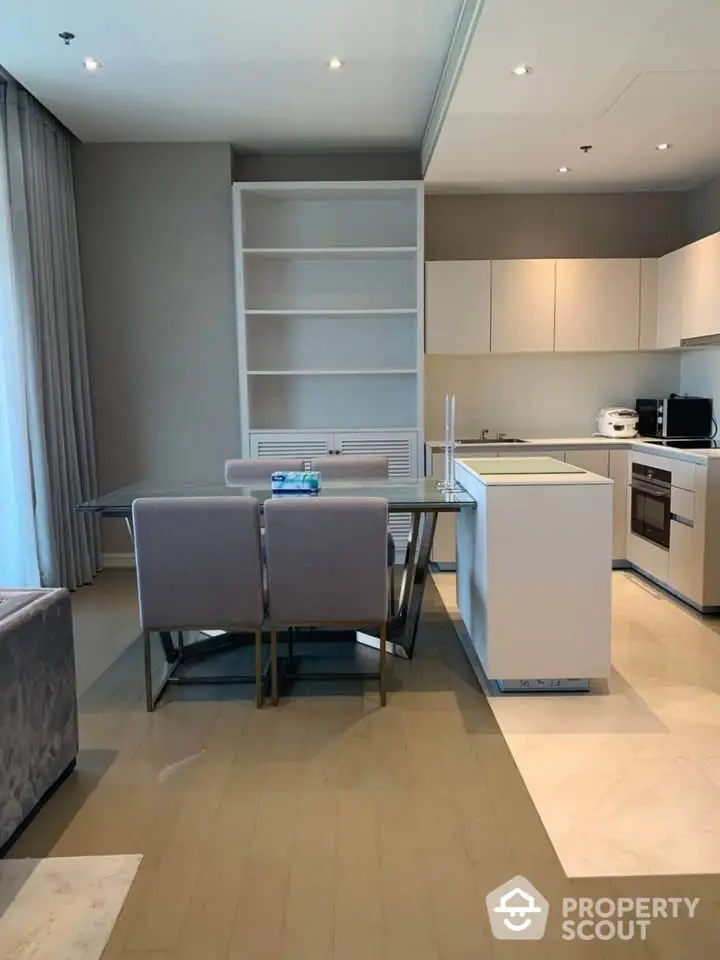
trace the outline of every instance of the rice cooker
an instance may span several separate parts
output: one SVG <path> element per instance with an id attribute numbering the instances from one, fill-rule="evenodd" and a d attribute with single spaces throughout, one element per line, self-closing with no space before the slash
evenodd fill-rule
<path id="1" fill-rule="evenodd" d="M 608 407 L 600 410 L 597 419 L 599 436 L 615 438 L 627 438 L 637 436 L 638 414 L 634 409 L 622 407 Z"/>

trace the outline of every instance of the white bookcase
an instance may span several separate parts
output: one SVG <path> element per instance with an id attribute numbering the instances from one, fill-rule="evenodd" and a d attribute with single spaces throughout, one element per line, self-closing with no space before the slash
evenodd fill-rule
<path id="1" fill-rule="evenodd" d="M 390 458 L 392 476 L 423 476 L 423 421 L 423 186 L 417 182 L 237 183 L 233 185 L 241 419 L 244 456 L 291 455 L 309 457 L 330 452 L 383 453 Z M 408 517 L 392 519 L 394 531 L 401 536 L 409 527 Z"/>

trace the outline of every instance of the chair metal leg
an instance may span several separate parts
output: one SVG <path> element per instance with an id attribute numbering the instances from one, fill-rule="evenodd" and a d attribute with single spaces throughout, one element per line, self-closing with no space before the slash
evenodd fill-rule
<path id="1" fill-rule="evenodd" d="M 379 681 L 381 706 L 385 707 L 387 698 L 386 693 L 386 667 L 387 623 L 385 622 L 380 625 L 380 676 Z"/>
<path id="2" fill-rule="evenodd" d="M 265 682 L 263 673 L 262 628 L 255 630 L 255 651 L 256 693 L 256 708 L 262 707 L 264 700 L 264 686 Z"/>
<path id="3" fill-rule="evenodd" d="M 274 626 L 271 629 L 271 700 L 273 705 L 277 705 L 279 700 L 278 683 L 278 662 L 277 639 L 277 632 Z"/>
<path id="4" fill-rule="evenodd" d="M 152 669 L 150 639 L 150 634 L 147 630 L 143 632 L 144 654 L 145 689 L 146 701 L 146 712 L 153 712 L 155 705 L 152 688 Z"/>

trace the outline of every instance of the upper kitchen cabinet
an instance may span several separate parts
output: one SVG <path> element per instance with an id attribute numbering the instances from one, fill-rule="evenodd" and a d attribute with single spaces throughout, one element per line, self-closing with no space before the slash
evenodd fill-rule
<path id="1" fill-rule="evenodd" d="M 683 340 L 720 334 L 720 232 L 700 240 L 684 248 L 683 296 L 680 334 Z"/>
<path id="2" fill-rule="evenodd" d="M 646 258 L 641 261 L 640 314 L 639 350 L 657 350 L 658 328 L 658 260 L 654 258 Z"/>
<path id="3" fill-rule="evenodd" d="M 426 264 L 425 288 L 426 294 L 426 353 L 431 354 L 480 354 L 490 352 L 491 266 L 490 261 L 431 261 Z"/>
<path id="4" fill-rule="evenodd" d="M 688 248 L 684 247 L 661 257 L 658 262 L 657 309 L 657 329 L 655 346 L 659 349 L 672 349 L 680 346 L 684 293 L 686 278 L 686 267 L 688 256 Z"/>
<path id="5" fill-rule="evenodd" d="M 529 260 L 498 260 L 492 262 L 491 349 L 492 353 L 551 352 L 554 348 L 555 304 L 555 261 L 551 259 Z"/>
<path id="6" fill-rule="evenodd" d="M 636 351 L 639 345 L 641 260 L 637 259 L 567 259 L 556 261 L 555 346 L 556 351 Z"/>

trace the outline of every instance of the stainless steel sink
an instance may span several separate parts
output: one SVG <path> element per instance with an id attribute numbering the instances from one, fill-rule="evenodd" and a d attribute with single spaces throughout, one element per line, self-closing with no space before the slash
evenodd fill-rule
<path id="1" fill-rule="evenodd" d="M 528 442 L 522 439 L 511 437 L 502 437 L 498 438 L 486 437 L 481 438 L 471 439 L 460 439 L 456 441 L 456 445 L 474 445 L 489 444 L 512 443 L 523 443 Z"/>

